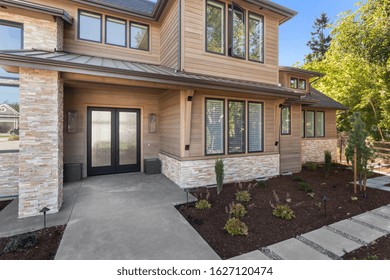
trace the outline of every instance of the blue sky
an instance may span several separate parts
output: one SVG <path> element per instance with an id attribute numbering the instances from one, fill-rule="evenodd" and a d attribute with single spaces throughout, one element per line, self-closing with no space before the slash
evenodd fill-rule
<path id="1" fill-rule="evenodd" d="M 334 22 L 337 18 L 337 15 L 344 11 L 356 9 L 355 4 L 359 0 L 272 0 L 274 2 L 294 10 L 298 12 L 298 15 L 280 26 L 280 34 L 279 51 L 280 55 L 279 60 L 279 64 L 283 66 L 290 66 L 298 61 L 302 64 L 305 55 L 311 51 L 305 44 L 311 39 L 312 26 L 316 18 L 319 17 L 322 12 L 326 13 L 330 19 L 330 22 Z"/>
<path id="2" fill-rule="evenodd" d="M 19 101 L 19 89 L 16 87 L 0 86 L 0 104 L 5 103 L 18 103 Z"/>

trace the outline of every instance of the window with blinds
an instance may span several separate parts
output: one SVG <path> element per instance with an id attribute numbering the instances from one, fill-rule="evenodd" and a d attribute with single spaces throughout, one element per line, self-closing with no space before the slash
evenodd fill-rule
<path id="1" fill-rule="evenodd" d="M 205 122 L 206 136 L 206 155 L 215 155 L 224 154 L 224 110 L 224 100 L 220 99 L 206 99 L 206 115 L 205 113 L 206 118 Z"/>
<path id="2" fill-rule="evenodd" d="M 229 115 L 228 123 L 229 121 L 228 130 L 229 128 L 228 135 L 228 149 L 229 153 L 245 153 L 246 146 L 245 143 L 245 101 L 228 101 L 228 117 Z"/>
<path id="3" fill-rule="evenodd" d="M 248 152 L 259 152 L 263 151 L 263 103 L 252 102 L 248 102 Z"/>

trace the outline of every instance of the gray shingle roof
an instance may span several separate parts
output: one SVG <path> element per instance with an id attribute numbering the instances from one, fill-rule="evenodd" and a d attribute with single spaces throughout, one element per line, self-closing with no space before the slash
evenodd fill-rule
<path id="1" fill-rule="evenodd" d="M 310 94 L 305 95 L 305 97 L 301 98 L 302 103 L 303 102 L 307 102 L 307 106 L 311 107 L 322 108 L 336 109 L 339 110 L 345 110 L 349 109 L 349 108 L 345 106 L 331 98 L 327 96 L 323 93 L 319 91 L 312 87 L 310 89 Z"/>
<path id="2" fill-rule="evenodd" d="M 108 4 L 112 6 L 118 7 L 118 8 L 132 12 L 137 12 L 145 14 L 152 14 L 156 5 L 157 1 L 143 0 L 95 0 L 95 2 L 99 2 L 103 4 Z"/>
<path id="3" fill-rule="evenodd" d="M 85 55 L 63 52 L 52 52 L 36 50 L 10 50 L 6 51 L 0 51 L 0 64 L 15 66 L 27 63 L 33 67 L 68 72 L 83 73 L 88 73 L 92 71 L 101 75 L 110 75 L 113 77 L 118 77 L 154 81 L 167 84 L 180 85 L 203 88 L 210 88 L 233 91 L 238 90 L 242 92 L 264 95 L 275 95 L 288 97 L 297 99 L 304 94 L 288 88 L 276 85 L 256 82 L 196 74 L 187 72 L 178 72 L 171 68 L 164 66 L 114 59 Z"/>

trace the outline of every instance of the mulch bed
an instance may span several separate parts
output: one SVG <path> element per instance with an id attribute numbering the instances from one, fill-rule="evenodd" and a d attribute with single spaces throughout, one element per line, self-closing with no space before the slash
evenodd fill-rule
<path id="1" fill-rule="evenodd" d="M 380 238 L 366 246 L 360 248 L 343 256 L 343 259 L 348 260 L 389 260 L 390 258 L 390 235 L 388 235 L 381 238 Z"/>
<path id="2" fill-rule="evenodd" d="M 55 256 L 64 232 L 66 226 L 58 226 L 49 228 L 5 238 L 0 238 L 0 260 L 53 260 Z"/>
<path id="3" fill-rule="evenodd" d="M 235 196 L 238 186 L 234 184 L 225 184 L 222 192 L 217 196 L 215 188 L 210 189 L 211 194 L 209 200 L 212 205 L 212 209 L 204 210 L 198 210 L 194 207 L 195 203 L 184 204 L 177 206 L 178 210 L 223 260 L 294 237 L 299 235 L 390 203 L 390 192 L 367 188 L 367 198 L 363 197 L 360 191 L 356 196 L 358 201 L 354 201 L 350 198 L 354 196 L 353 187 L 350 183 L 353 179 L 353 172 L 344 166 L 340 165 L 333 167 L 329 176 L 326 179 L 322 168 L 312 171 L 304 169 L 299 173 L 289 176 L 281 176 L 269 179 L 265 188 L 255 187 L 251 190 L 252 201 L 244 204 L 249 212 L 242 220 L 248 227 L 249 234 L 245 236 L 230 236 L 223 228 L 228 218 L 225 208 L 235 200 Z M 289 193 L 291 200 L 290 206 L 297 218 L 291 220 L 285 220 L 273 216 L 270 201 L 275 204 L 273 190 L 275 190 L 281 202 L 285 204 L 286 194 Z M 310 185 L 315 194 L 313 198 L 298 188 L 298 182 L 293 181 L 293 176 L 300 176 Z M 325 216 L 322 198 L 327 196 L 327 215 Z M 244 189 L 249 183 L 243 183 Z"/>
<path id="4" fill-rule="evenodd" d="M 4 209 L 8 204 L 12 202 L 12 200 L 6 200 L 4 201 L 0 201 L 0 211 Z"/>

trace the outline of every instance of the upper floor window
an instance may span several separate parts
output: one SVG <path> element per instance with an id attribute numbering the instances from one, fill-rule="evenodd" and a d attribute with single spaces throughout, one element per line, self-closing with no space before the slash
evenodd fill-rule
<path id="1" fill-rule="evenodd" d="M 130 22 L 130 48 L 143 50 L 148 51 L 149 49 L 149 26 L 140 23 Z"/>
<path id="2" fill-rule="evenodd" d="M 292 78 L 294 77 L 290 78 L 290 87 L 294 89 L 306 90 L 307 86 L 306 88 L 306 79 L 304 79 Z"/>
<path id="3" fill-rule="evenodd" d="M 78 35 L 79 39 L 96 42 L 102 42 L 102 15 L 100 14 L 89 12 L 83 11 L 79 11 L 79 33 Z"/>
<path id="4" fill-rule="evenodd" d="M 208 0 L 206 6 L 206 50 L 212 52 L 220 54 L 225 54 L 225 4 L 215 1 Z"/>
<path id="5" fill-rule="evenodd" d="M 284 135 L 290 135 L 291 133 L 291 108 L 290 106 L 286 106 L 281 108 L 281 134 Z"/>
<path id="6" fill-rule="evenodd" d="M 108 44 L 119 46 L 126 47 L 127 35 L 126 36 L 127 33 L 126 20 L 119 19 L 110 17 L 106 17 L 106 21 L 105 22 L 106 26 L 105 33 L 105 43 Z"/>
<path id="7" fill-rule="evenodd" d="M 236 5 L 232 4 L 234 5 L 229 7 L 229 55 L 245 59 L 246 55 L 246 26 L 245 11 Z"/>
<path id="8" fill-rule="evenodd" d="M 9 50 L 22 49 L 23 47 L 23 24 L 8 21 L 0 20 L 0 49 L 5 50 Z"/>
<path id="9" fill-rule="evenodd" d="M 260 62 L 264 62 L 264 20 L 263 16 L 257 15 L 249 12 L 248 27 L 248 49 L 249 60 L 257 61 Z"/>

